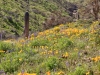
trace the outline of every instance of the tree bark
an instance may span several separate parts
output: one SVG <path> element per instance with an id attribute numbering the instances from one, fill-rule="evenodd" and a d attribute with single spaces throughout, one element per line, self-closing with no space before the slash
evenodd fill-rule
<path id="1" fill-rule="evenodd" d="M 28 39 L 29 33 L 29 13 L 27 11 L 25 14 L 25 24 L 24 33 L 24 37 L 27 37 Z"/>

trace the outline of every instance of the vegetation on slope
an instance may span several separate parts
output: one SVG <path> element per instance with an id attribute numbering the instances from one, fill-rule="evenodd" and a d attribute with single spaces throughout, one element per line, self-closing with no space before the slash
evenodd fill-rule
<path id="1" fill-rule="evenodd" d="M 30 38 L 26 39 L 28 38 L 22 39 L 24 38 L 20 38 L 17 40 L 13 40 L 15 39 L 0 41 L 0 70 L 2 70 L 8 75 L 14 74 L 15 75 L 19 75 L 25 73 L 23 74 L 30 75 L 99 75 L 100 73 L 100 32 L 99 34 L 100 28 L 99 23 L 97 20 L 95 23 L 94 21 L 91 25 L 85 26 L 84 24 L 76 22 L 68 23 L 64 25 L 62 24 L 51 29 L 43 31 L 44 32 L 39 32 L 37 36 L 34 36 L 37 34 L 32 34 Z"/>
<path id="2" fill-rule="evenodd" d="M 76 9 L 75 5 L 72 4 L 67 2 L 66 0 L 52 0 L 46 1 L 48 0 L 29 0 L 29 4 L 28 5 L 28 0 L 1 0 L 0 3 L 0 33 L 3 33 L 3 38 L 9 38 L 14 37 L 18 36 L 17 37 L 22 35 L 24 30 L 24 15 L 27 10 L 29 10 L 30 18 L 30 34 L 37 31 L 43 31 L 45 29 L 43 25 L 44 22 L 45 24 L 45 19 L 48 19 L 48 20 L 49 21 L 50 21 L 49 18 L 50 20 L 52 18 L 51 14 L 52 15 L 56 17 L 53 17 L 55 20 L 53 27 L 55 25 L 61 24 L 60 23 L 64 23 L 72 19 L 68 19 L 72 17 L 68 15 L 72 13 L 66 8 L 66 5 L 69 5 L 67 6 L 71 8 L 69 9 L 73 8 L 71 9 Z M 65 21 L 60 18 L 65 17 Z M 47 21 L 47 25 L 48 25 L 48 23 Z M 57 22 L 61 22 L 59 23 Z"/>
<path id="3" fill-rule="evenodd" d="M 24 13 L 28 10 L 29 10 L 30 16 L 30 34 L 31 34 L 29 38 L 23 38 L 19 37 L 18 39 L 0 40 L 0 75 L 1 73 L 5 73 L 8 75 L 12 75 L 10 74 L 17 75 L 100 75 L 100 22 L 96 21 L 92 22 L 89 17 L 93 18 L 94 17 L 90 15 L 86 16 L 88 17 L 82 16 L 85 12 L 83 12 L 88 6 L 85 7 L 85 1 L 71 0 L 60 0 L 48 0 L 50 1 L 44 0 L 30 0 L 29 5 L 27 1 L 28 0 L 13 0 L 5 1 L 7 0 L 2 0 L 0 4 L 1 5 L 0 10 L 0 24 L 1 22 L 0 29 L 0 35 L 3 34 L 3 38 L 10 38 L 15 36 L 16 37 L 20 36 L 23 34 L 24 24 Z M 67 23 L 65 22 L 73 20 L 72 19 L 72 13 L 74 9 L 77 9 L 76 5 L 73 5 L 76 4 L 81 7 L 78 10 L 78 12 L 82 12 L 81 14 L 82 17 L 79 19 L 83 19 L 75 22 Z M 82 1 L 83 5 L 77 4 L 77 3 L 79 2 L 80 4 Z M 87 20 L 89 21 L 85 20 L 84 19 L 89 19 Z M 74 4 L 73 3 L 69 2 L 74 2 Z M 66 24 L 63 24 L 61 23 L 65 23 Z"/>

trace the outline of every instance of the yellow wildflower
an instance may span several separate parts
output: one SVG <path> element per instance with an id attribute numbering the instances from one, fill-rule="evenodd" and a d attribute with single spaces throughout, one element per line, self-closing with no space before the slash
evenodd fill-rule
<path id="1" fill-rule="evenodd" d="M 21 53 L 23 51 L 21 50 L 17 53 Z"/>
<path id="2" fill-rule="evenodd" d="M 0 50 L 0 53 L 4 53 L 5 51 L 4 50 Z"/>
<path id="3" fill-rule="evenodd" d="M 77 47 L 76 49 L 75 47 L 74 51 L 78 51 Z"/>
<path id="4" fill-rule="evenodd" d="M 66 51 L 65 56 L 68 57 L 68 52 L 67 53 Z"/>
<path id="5" fill-rule="evenodd" d="M 100 56 L 98 56 L 99 61 L 100 60 Z"/>
<path id="6" fill-rule="evenodd" d="M 55 27 L 54 30 L 54 31 L 59 32 L 60 30 L 60 28 L 59 27 Z"/>
<path id="7" fill-rule="evenodd" d="M 63 58 L 67 58 L 69 55 L 67 51 L 66 53 L 62 55 Z"/>
<path id="8" fill-rule="evenodd" d="M 20 58 L 19 61 L 22 61 L 22 58 Z"/>
<path id="9" fill-rule="evenodd" d="M 7 43 L 12 41 L 10 40 L 5 40 L 2 42 L 7 42 Z"/>
<path id="10" fill-rule="evenodd" d="M 56 49 L 55 54 L 58 54 L 58 50 L 57 51 Z"/>
<path id="11" fill-rule="evenodd" d="M 48 75 L 50 75 L 50 71 L 49 71 L 45 73 Z"/>
<path id="12" fill-rule="evenodd" d="M 61 71 L 56 74 L 58 75 L 64 75 L 64 73 L 65 72 Z"/>
<path id="13" fill-rule="evenodd" d="M 18 75 L 36 75 L 36 73 L 28 74 L 30 73 L 18 73 Z"/>
<path id="14" fill-rule="evenodd" d="M 98 56 L 95 57 L 90 59 L 96 62 L 100 60 L 100 56 L 96 57 Z"/>
<path id="15" fill-rule="evenodd" d="M 89 70 L 86 74 L 87 75 L 91 74 L 90 73 Z"/>

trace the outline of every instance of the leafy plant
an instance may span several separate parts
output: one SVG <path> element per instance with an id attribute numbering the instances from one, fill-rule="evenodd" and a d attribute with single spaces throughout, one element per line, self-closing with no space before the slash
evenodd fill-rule
<path id="1" fill-rule="evenodd" d="M 59 43 L 57 43 L 56 47 L 60 49 L 61 50 L 65 50 L 69 48 L 69 47 L 73 47 L 73 42 L 69 39 L 66 37 L 62 38 L 61 38 L 57 40 Z"/>
<path id="2" fill-rule="evenodd" d="M 12 53 L 11 55 L 8 54 L 7 56 L 6 54 L 6 58 L 5 56 L 2 60 L 1 58 L 2 61 L 0 65 L 0 70 L 4 70 L 6 72 L 12 73 L 18 70 L 19 66 L 21 65 L 24 60 L 26 56 L 26 54 L 25 53 L 21 54 Z M 17 57 L 17 55 L 18 55 L 18 56 Z M 14 57 L 11 57 L 12 56 Z"/>
<path id="3" fill-rule="evenodd" d="M 78 41 L 80 42 L 76 42 L 76 46 L 80 49 L 85 48 L 86 44 L 84 41 Z"/>
<path id="4" fill-rule="evenodd" d="M 31 43 L 31 46 L 47 46 L 49 43 L 50 42 L 46 39 L 35 39 L 37 40 L 33 40 Z"/>
<path id="5" fill-rule="evenodd" d="M 59 60 L 55 57 L 53 57 L 49 58 L 46 62 L 46 65 L 48 69 L 48 70 L 52 70 L 56 68 L 59 64 Z"/>
<path id="6" fill-rule="evenodd" d="M 82 67 L 77 67 L 74 73 L 72 74 L 75 75 L 85 75 L 86 72 L 84 68 Z"/>
<path id="7" fill-rule="evenodd" d="M 97 65 L 99 72 L 100 70 L 100 62 L 99 61 Z"/>
<path id="8" fill-rule="evenodd" d="M 0 41 L 0 50 L 5 50 L 3 51 L 12 50 L 13 46 L 12 43 L 6 42 L 4 42 Z"/>

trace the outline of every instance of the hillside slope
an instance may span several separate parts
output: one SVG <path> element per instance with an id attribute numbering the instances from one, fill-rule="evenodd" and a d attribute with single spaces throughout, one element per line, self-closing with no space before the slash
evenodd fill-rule
<path id="1" fill-rule="evenodd" d="M 38 33 L 37 37 L 32 34 L 30 38 L 26 39 L 22 38 L 16 39 L 18 40 L 13 39 L 0 41 L 0 72 L 2 72 L 2 71 L 8 75 L 100 75 L 100 32 L 99 34 L 100 29 L 98 24 L 100 23 L 100 22 L 96 21 L 97 22 L 94 22 L 87 27 L 85 26 L 86 24 L 79 23 L 75 22 L 64 24 L 62 24 L 53 28 Z"/>
<path id="2" fill-rule="evenodd" d="M 24 15 L 27 10 L 29 10 L 30 18 L 30 23 L 29 21 L 30 27 L 30 33 L 32 33 L 38 31 L 43 31 L 45 29 L 43 25 L 44 22 L 45 24 L 45 19 L 49 19 L 48 20 L 53 17 L 55 20 L 54 24 L 52 25 L 54 26 L 57 25 L 61 24 L 59 23 L 64 23 L 68 21 L 71 21 L 72 20 L 71 13 L 72 15 L 72 11 L 69 9 L 73 9 L 72 10 L 77 8 L 74 4 L 70 3 L 65 0 L 48 0 L 50 1 L 44 0 L 30 0 L 29 5 L 27 1 L 28 0 L 1 0 L 0 3 L 0 34 L 3 34 L 3 38 L 10 38 L 14 37 L 14 38 L 22 35 L 24 28 Z M 50 26 L 47 28 L 51 27 L 53 26 L 51 26 Z M 61 19 L 65 18 L 64 19 L 64 20 Z M 48 25 L 48 21 L 47 24 Z"/>

